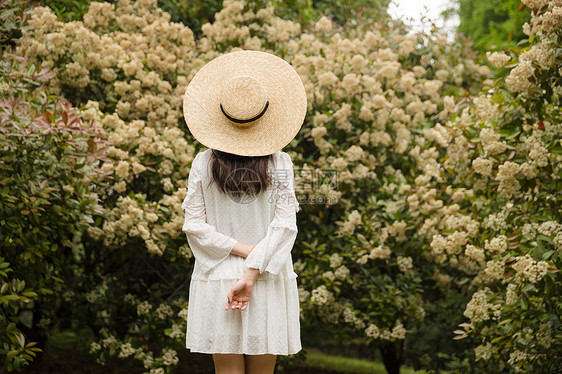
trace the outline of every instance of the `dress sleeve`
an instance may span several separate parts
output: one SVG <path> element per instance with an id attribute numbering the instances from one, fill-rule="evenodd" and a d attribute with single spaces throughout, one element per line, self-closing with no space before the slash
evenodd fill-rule
<path id="1" fill-rule="evenodd" d="M 277 166 L 274 177 L 274 181 L 277 185 L 276 192 L 273 196 L 272 204 L 275 204 L 275 212 L 274 217 L 269 226 L 265 237 L 257 244 L 244 261 L 244 264 L 249 268 L 257 268 L 261 274 L 266 271 L 275 274 L 279 274 L 286 262 L 293 247 L 298 231 L 296 221 L 296 214 L 299 210 L 299 204 L 296 198 L 294 188 L 294 173 L 292 160 L 288 154 L 284 152 L 281 155 L 281 166 Z"/>
<path id="2" fill-rule="evenodd" d="M 236 239 L 223 234 L 217 231 L 215 227 L 207 222 L 206 208 L 203 193 L 201 175 L 201 153 L 199 153 L 192 162 L 192 166 L 188 178 L 188 188 L 187 195 L 182 204 L 182 208 L 185 213 L 185 218 L 182 230 L 186 235 L 190 247 L 197 262 L 201 265 L 204 272 L 209 271 L 229 256 L 231 251 L 237 242 Z"/>

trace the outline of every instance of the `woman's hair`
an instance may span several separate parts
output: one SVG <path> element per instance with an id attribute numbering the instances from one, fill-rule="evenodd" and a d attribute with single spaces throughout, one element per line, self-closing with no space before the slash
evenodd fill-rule
<path id="1" fill-rule="evenodd" d="M 212 177 L 210 183 L 215 182 L 219 190 L 223 193 L 230 193 L 236 196 L 243 195 L 247 195 L 254 196 L 267 189 L 272 183 L 272 179 L 269 170 L 269 163 L 273 158 L 272 154 L 264 156 L 243 156 L 212 149 L 210 164 Z"/>

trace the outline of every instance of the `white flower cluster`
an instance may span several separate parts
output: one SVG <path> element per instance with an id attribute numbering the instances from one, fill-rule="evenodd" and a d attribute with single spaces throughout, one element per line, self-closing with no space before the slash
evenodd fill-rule
<path id="1" fill-rule="evenodd" d="M 342 235 L 350 235 L 354 233 L 357 227 L 357 226 L 361 224 L 361 216 L 358 210 L 353 210 L 349 215 L 347 220 L 343 222 L 340 229 L 336 232 Z"/>
<path id="2" fill-rule="evenodd" d="M 488 60 L 491 64 L 492 66 L 497 67 L 502 67 L 506 65 L 511 59 L 511 57 L 502 52 L 493 52 L 487 51 L 486 54 Z"/>
<path id="3" fill-rule="evenodd" d="M 492 213 L 485 218 L 483 224 L 484 227 L 489 228 L 495 231 L 499 231 L 505 228 L 507 224 L 505 211 L 504 211 L 496 213 Z"/>
<path id="4" fill-rule="evenodd" d="M 364 330 L 366 335 L 372 337 L 376 339 L 387 340 L 391 341 L 396 339 L 401 340 L 405 339 L 406 334 L 406 330 L 402 324 L 399 324 L 393 327 L 392 330 L 386 329 L 380 329 L 374 324 L 372 323 Z"/>
<path id="5" fill-rule="evenodd" d="M 184 244 L 178 248 L 178 253 L 182 256 L 189 260 L 189 259 L 193 258 L 193 253 L 191 249 L 186 245 Z"/>
<path id="6" fill-rule="evenodd" d="M 128 357 L 132 355 L 136 352 L 135 348 L 129 343 L 123 343 L 120 348 L 119 357 L 124 358 Z"/>
<path id="7" fill-rule="evenodd" d="M 315 304 L 319 305 L 320 306 L 334 302 L 335 299 L 333 293 L 327 289 L 325 285 L 322 285 L 312 290 L 311 297 L 311 301 Z"/>
<path id="8" fill-rule="evenodd" d="M 509 89 L 513 92 L 520 92 L 529 90 L 533 85 L 529 79 L 534 78 L 534 73 L 535 69 L 529 61 L 521 61 L 516 68 L 512 69 L 509 75 L 506 79 L 506 84 Z"/>
<path id="9" fill-rule="evenodd" d="M 183 320 L 187 321 L 188 311 L 188 310 L 189 309 L 185 308 L 179 311 L 177 315 L 183 319 Z"/>
<path id="10" fill-rule="evenodd" d="M 510 357 L 507 363 L 512 366 L 515 370 L 517 372 L 522 371 L 521 367 L 517 364 L 522 361 L 526 361 L 528 358 L 528 354 L 522 351 L 518 350 L 515 350 L 510 353 Z"/>
<path id="11" fill-rule="evenodd" d="M 147 301 L 142 301 L 137 307 L 137 313 L 139 316 L 148 314 L 152 308 L 152 304 L 151 304 Z"/>
<path id="12" fill-rule="evenodd" d="M 498 319 L 501 314 L 502 305 L 488 302 L 488 295 L 490 291 L 489 287 L 484 287 L 486 288 L 477 291 L 473 294 L 471 299 L 467 305 L 465 310 L 463 314 L 473 322 L 471 323 L 476 323 L 489 320 L 490 319 Z"/>
<path id="13" fill-rule="evenodd" d="M 484 250 L 471 244 L 468 244 L 465 249 L 465 255 L 472 260 L 476 261 L 477 263 L 482 264 L 485 260 L 485 255 Z"/>
<path id="14" fill-rule="evenodd" d="M 497 236 L 489 241 L 487 238 L 485 241 L 485 249 L 489 251 L 494 254 L 502 254 L 507 248 L 507 238 L 506 236 L 502 234 Z"/>
<path id="15" fill-rule="evenodd" d="M 166 366 L 176 365 L 179 361 L 179 359 L 176 351 L 172 349 L 168 349 L 164 354 L 162 357 L 163 361 L 163 364 Z"/>
<path id="16" fill-rule="evenodd" d="M 360 329 L 364 329 L 365 327 L 365 323 L 355 312 L 352 306 L 352 305 L 349 304 L 344 307 L 343 308 L 343 315 L 345 322 L 352 324 L 355 328 Z"/>
<path id="17" fill-rule="evenodd" d="M 411 257 L 407 256 L 398 256 L 397 259 L 397 263 L 400 270 L 401 271 L 405 273 L 410 272 L 412 272 L 413 268 L 413 260 Z"/>
<path id="18" fill-rule="evenodd" d="M 439 263 L 443 263 L 447 259 L 447 255 L 458 255 L 462 253 L 465 245 L 467 244 L 468 236 L 467 232 L 463 231 L 456 231 L 445 238 L 440 234 L 434 235 L 431 244 L 430 242 L 430 247 L 434 256 Z"/>
<path id="19" fill-rule="evenodd" d="M 339 253 L 336 252 L 331 255 L 329 260 L 330 262 L 330 267 L 332 268 L 336 268 L 340 266 L 342 264 L 343 258 Z"/>
<path id="20" fill-rule="evenodd" d="M 503 280 L 504 274 L 505 265 L 504 261 L 500 260 L 496 261 L 491 260 L 486 263 L 486 268 L 483 269 L 483 273 L 481 279 L 481 280 L 487 284 Z"/>
<path id="21" fill-rule="evenodd" d="M 167 318 L 173 315 L 173 310 L 171 306 L 167 304 L 160 304 L 158 308 L 157 308 L 155 312 L 159 319 L 165 320 Z"/>
<path id="22" fill-rule="evenodd" d="M 488 343 L 484 345 L 480 345 L 474 348 L 476 359 L 476 361 L 481 360 L 489 360 L 492 356 L 494 352 L 494 349 L 492 344 Z"/>
<path id="23" fill-rule="evenodd" d="M 539 42 L 535 44 L 529 49 L 520 54 L 518 66 L 512 70 L 506 80 L 507 87 L 513 92 L 526 96 L 537 89 L 534 82 L 534 75 L 535 69 L 532 63 L 536 63 L 543 69 L 557 69 L 556 58 L 559 54 L 557 50 L 559 47 L 557 41 L 557 34 L 562 27 L 562 3 L 558 0 L 551 1 L 543 0 L 525 0 L 522 2 L 534 11 L 530 21 L 532 26 L 526 22 L 523 27 L 523 32 L 527 35 L 537 35 Z M 546 5 L 546 11 L 542 11 Z"/>
<path id="24" fill-rule="evenodd" d="M 96 352 L 101 350 L 101 346 L 98 342 L 94 341 L 90 343 L 90 351 L 92 352 Z"/>
<path id="25" fill-rule="evenodd" d="M 357 263 L 361 264 L 365 264 L 369 259 L 375 260 L 373 259 L 381 259 L 386 260 L 390 258 L 391 252 L 390 248 L 386 246 L 380 245 L 379 246 L 372 248 L 369 253 L 362 256 L 357 259 Z"/>
<path id="26" fill-rule="evenodd" d="M 545 261 L 536 261 L 528 254 L 522 256 L 517 256 L 515 259 L 515 263 L 510 266 L 516 271 L 513 280 L 516 284 L 521 284 L 527 282 L 534 284 L 542 279 L 547 273 L 549 269 L 549 264 Z"/>
<path id="27" fill-rule="evenodd" d="M 499 141 L 500 137 L 500 134 L 495 132 L 492 128 L 483 128 L 480 132 L 481 141 L 483 149 L 487 152 L 493 155 L 498 154 L 504 152 L 507 147 L 506 141 Z"/>
<path id="28" fill-rule="evenodd" d="M 492 168 L 493 164 L 491 160 L 486 158 L 478 157 L 472 161 L 472 165 L 475 171 L 476 172 L 484 176 L 491 176 L 492 174 Z"/>
<path id="29" fill-rule="evenodd" d="M 102 342 L 102 346 L 105 348 L 115 347 L 117 344 L 117 340 L 114 335 L 109 335 L 108 337 L 103 339 Z"/>
<path id="30" fill-rule="evenodd" d="M 183 325 L 181 325 L 174 323 L 171 328 L 173 330 L 168 334 L 167 335 L 173 339 L 182 338 L 184 337 L 185 332 L 183 329 Z"/>
<path id="31" fill-rule="evenodd" d="M 516 305 L 519 301 L 519 296 L 517 292 L 517 285 L 512 283 L 507 284 L 506 293 L 506 298 L 505 300 L 507 305 Z"/>

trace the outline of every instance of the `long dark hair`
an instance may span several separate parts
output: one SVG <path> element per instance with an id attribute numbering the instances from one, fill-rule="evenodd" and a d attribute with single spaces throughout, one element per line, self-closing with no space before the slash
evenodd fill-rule
<path id="1" fill-rule="evenodd" d="M 212 149 L 210 162 L 212 179 L 209 184 L 215 182 L 220 192 L 227 194 L 230 193 L 236 196 L 245 195 L 255 196 L 261 192 L 266 191 L 273 182 L 269 169 L 269 162 L 273 160 L 273 155 L 259 156 L 243 156 Z"/>

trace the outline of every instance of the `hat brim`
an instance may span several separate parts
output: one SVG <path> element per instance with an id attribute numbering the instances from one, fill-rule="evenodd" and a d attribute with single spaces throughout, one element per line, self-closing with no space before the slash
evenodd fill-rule
<path id="1" fill-rule="evenodd" d="M 184 117 L 189 130 L 198 141 L 207 147 L 234 154 L 248 156 L 259 156 L 272 154 L 280 150 L 293 140 L 302 126 L 306 116 L 307 106 L 306 90 L 300 77 L 293 67 L 283 59 L 267 52 L 242 50 L 225 54 L 210 61 L 197 72 L 187 87 L 183 102 Z M 225 117 L 220 108 L 221 90 L 224 84 L 236 75 L 248 75 L 259 81 L 264 87 L 269 105 L 264 115 L 248 126 L 239 126 Z"/>

